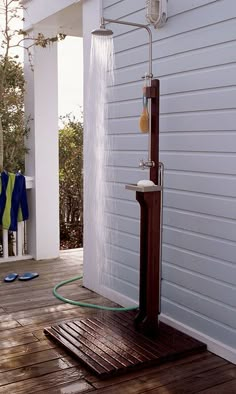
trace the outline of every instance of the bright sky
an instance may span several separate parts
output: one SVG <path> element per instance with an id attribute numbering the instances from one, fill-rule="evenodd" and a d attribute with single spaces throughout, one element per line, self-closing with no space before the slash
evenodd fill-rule
<path id="1" fill-rule="evenodd" d="M 83 103 L 83 39 L 75 37 L 67 37 L 66 39 L 58 44 L 59 76 L 59 115 L 64 115 L 71 112 L 73 114 L 78 118 L 81 119 L 81 115 Z"/>

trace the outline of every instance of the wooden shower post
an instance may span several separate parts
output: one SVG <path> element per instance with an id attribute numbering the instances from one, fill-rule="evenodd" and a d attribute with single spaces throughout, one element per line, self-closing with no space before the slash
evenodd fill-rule
<path id="1" fill-rule="evenodd" d="M 139 304 L 139 311 L 135 319 L 135 325 L 138 330 L 142 331 L 149 336 L 154 336 L 158 335 L 158 315 L 160 312 L 160 263 L 161 217 L 161 188 L 158 190 L 150 191 L 136 192 L 136 198 L 140 205 L 141 210 L 140 233 L 140 281 Z M 150 178 L 156 186 L 161 182 L 158 178 L 159 170 L 159 80 L 153 80 L 150 87 L 146 88 L 146 97 L 151 100 L 151 159 L 156 165 L 150 169 Z"/>
<path id="2" fill-rule="evenodd" d="M 159 164 L 159 129 L 160 107 L 160 81 L 156 79 L 151 81 L 151 87 L 147 87 L 146 92 L 147 98 L 151 99 L 151 115 L 150 113 L 151 119 L 151 159 L 156 165 L 150 169 L 150 180 L 154 182 L 157 185 L 159 182 L 158 176 L 159 170 L 158 166 Z"/>

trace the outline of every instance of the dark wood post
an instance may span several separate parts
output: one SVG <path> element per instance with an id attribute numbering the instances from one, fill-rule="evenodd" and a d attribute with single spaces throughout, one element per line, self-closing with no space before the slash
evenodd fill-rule
<path id="1" fill-rule="evenodd" d="M 136 192 L 136 198 L 140 205 L 141 210 L 140 217 L 140 272 L 139 295 L 139 309 L 138 313 L 135 318 L 134 322 L 137 329 L 138 329 L 140 324 L 143 322 L 146 317 L 147 311 L 147 266 L 148 244 L 147 230 L 148 228 L 148 206 L 146 203 L 144 193 L 140 192 Z"/>
<path id="2" fill-rule="evenodd" d="M 148 116 L 151 116 L 151 159 L 156 165 L 150 169 L 150 180 L 154 182 L 157 186 L 159 179 L 158 179 L 159 147 L 159 121 L 160 115 L 159 117 L 160 107 L 160 81 L 156 79 L 151 81 L 151 87 L 146 87 L 146 97 L 151 100 L 151 114 Z"/>
<path id="3" fill-rule="evenodd" d="M 160 300 L 160 247 L 161 203 L 161 190 L 148 192 L 136 192 L 136 198 L 140 205 L 141 211 L 140 234 L 140 280 L 139 303 L 139 311 L 135 319 L 135 324 L 136 328 L 142 331 L 149 336 L 154 336 L 158 335 L 158 319 Z M 159 181 L 158 176 L 159 172 L 158 168 L 159 164 L 159 80 L 153 80 L 151 86 L 146 89 L 146 95 L 151 101 L 151 155 L 151 160 L 155 163 L 155 167 L 150 169 L 150 179 L 157 185 Z"/>

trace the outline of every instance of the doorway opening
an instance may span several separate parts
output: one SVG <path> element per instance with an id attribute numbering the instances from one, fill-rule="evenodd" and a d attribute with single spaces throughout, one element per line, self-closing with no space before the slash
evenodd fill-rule
<path id="1" fill-rule="evenodd" d="M 59 187 L 60 209 L 60 249 L 65 250 L 79 248 L 83 248 L 83 39 L 80 37 L 74 37 L 70 36 L 58 44 L 58 71 L 59 79 L 58 83 L 59 111 Z"/>

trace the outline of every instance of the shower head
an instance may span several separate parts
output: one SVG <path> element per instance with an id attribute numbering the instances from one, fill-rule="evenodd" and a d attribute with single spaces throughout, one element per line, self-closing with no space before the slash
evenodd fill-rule
<path id="1" fill-rule="evenodd" d="M 137 23 L 130 22 L 119 20 L 109 19 L 102 17 L 101 20 L 100 28 L 92 31 L 91 34 L 102 37 L 108 37 L 113 35 L 113 31 L 109 29 L 106 29 L 106 24 L 112 23 L 135 27 L 139 28 L 143 28 L 148 32 L 149 38 L 149 74 L 147 74 L 147 78 L 151 79 L 153 78 L 152 69 L 152 34 L 151 30 L 149 26 Z"/>
<path id="2" fill-rule="evenodd" d="M 91 32 L 93 35 L 107 37 L 107 36 L 111 36 L 113 35 L 113 31 L 109 29 L 106 29 L 105 25 L 102 24 L 99 29 L 96 29 Z"/>

